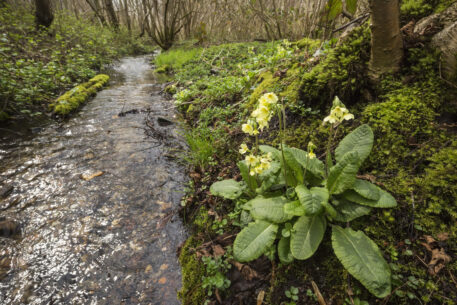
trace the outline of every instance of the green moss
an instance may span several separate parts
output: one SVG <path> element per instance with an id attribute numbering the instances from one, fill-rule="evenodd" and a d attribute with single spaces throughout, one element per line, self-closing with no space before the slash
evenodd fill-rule
<path id="1" fill-rule="evenodd" d="M 360 99 L 361 90 L 367 86 L 366 67 L 369 59 L 370 31 L 367 25 L 356 29 L 350 34 L 345 42 L 333 49 L 329 50 L 327 55 L 315 66 L 309 71 L 303 74 L 301 88 L 301 99 L 306 105 L 323 109 L 337 94 L 349 107 L 355 100 Z"/>
<path id="2" fill-rule="evenodd" d="M 0 121 L 4 121 L 8 119 L 9 117 L 9 115 L 5 112 L 4 111 L 0 111 Z"/>
<path id="3" fill-rule="evenodd" d="M 413 19 L 419 20 L 421 18 L 428 15 L 429 14 L 433 11 L 433 7 L 432 3 L 429 3 L 432 1 L 422 0 L 403 0 L 401 3 L 401 7 L 400 7 L 402 19 L 406 21 Z"/>
<path id="4" fill-rule="evenodd" d="M 193 221 L 193 227 L 194 225 L 196 231 L 199 232 L 207 232 L 210 230 L 212 222 L 208 214 L 208 211 L 204 206 L 200 207 Z"/>
<path id="5" fill-rule="evenodd" d="M 248 107 L 253 106 L 257 103 L 258 99 L 265 93 L 272 89 L 272 88 L 276 82 L 277 82 L 278 78 L 274 77 L 273 73 L 269 71 L 267 71 L 260 74 L 257 81 L 257 86 L 254 90 L 249 99 Z"/>
<path id="6" fill-rule="evenodd" d="M 91 79 L 87 82 L 77 86 L 60 96 L 54 103 L 50 104 L 50 108 L 54 111 L 52 112 L 62 115 L 67 115 L 72 111 L 76 109 L 85 102 L 105 85 L 109 81 L 109 76 L 104 74 L 99 74 Z"/>
<path id="7" fill-rule="evenodd" d="M 321 45 L 321 41 L 320 40 L 308 38 L 307 37 L 293 43 L 293 45 L 297 46 L 300 49 L 304 49 L 311 53 L 315 52 L 320 46 Z"/>
<path id="8" fill-rule="evenodd" d="M 171 67 L 167 64 L 160 66 L 154 70 L 155 73 L 160 74 L 166 74 L 170 72 L 171 71 Z"/>
<path id="9" fill-rule="evenodd" d="M 206 297 L 206 293 L 201 284 L 201 280 L 205 272 L 203 264 L 200 261 L 195 255 L 194 249 L 200 245 L 200 241 L 194 236 L 190 236 L 181 249 L 179 259 L 182 269 L 182 281 L 183 285 L 181 289 L 178 293 L 178 296 L 182 302 L 183 305 L 199 305 L 203 304 Z"/>

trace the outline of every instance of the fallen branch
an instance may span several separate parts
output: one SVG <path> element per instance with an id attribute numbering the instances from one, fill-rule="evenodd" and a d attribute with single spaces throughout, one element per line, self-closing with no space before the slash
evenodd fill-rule
<path id="1" fill-rule="evenodd" d="M 363 20 L 369 17 L 370 15 L 371 14 L 367 13 L 363 15 L 338 28 L 332 31 L 332 33 L 336 33 L 337 32 L 345 29 L 351 25 L 358 22 Z"/>

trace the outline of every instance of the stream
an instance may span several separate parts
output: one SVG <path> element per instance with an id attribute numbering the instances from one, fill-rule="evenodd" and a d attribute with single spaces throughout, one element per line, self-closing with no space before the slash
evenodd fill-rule
<path id="1" fill-rule="evenodd" d="M 179 304 L 176 294 L 181 284 L 180 268 L 177 258 L 177 249 L 186 236 L 183 224 L 176 212 L 181 200 L 186 179 L 185 170 L 172 155 L 184 147 L 178 128 L 173 122 L 172 104 L 160 95 L 162 86 L 154 81 L 149 56 L 125 58 L 114 64 L 110 72 L 110 86 L 100 92 L 67 122 L 48 125 L 32 136 L 6 140 L 0 137 L 0 190 L 0 223 L 3 227 L 0 231 L 0 304 Z M 145 123 L 147 117 L 154 126 L 153 137 Z"/>

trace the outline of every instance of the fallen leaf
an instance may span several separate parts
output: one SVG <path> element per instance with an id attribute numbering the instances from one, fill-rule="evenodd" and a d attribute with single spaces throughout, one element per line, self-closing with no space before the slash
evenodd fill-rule
<path id="1" fill-rule="evenodd" d="M 449 239 L 449 233 L 447 232 L 442 232 L 438 234 L 437 235 L 438 240 L 443 241 L 445 241 Z"/>
<path id="2" fill-rule="evenodd" d="M 101 171 L 97 171 L 97 172 L 90 174 L 81 174 L 80 178 L 86 181 L 89 181 L 96 177 L 100 176 L 104 174 L 105 173 Z"/>
<path id="3" fill-rule="evenodd" d="M 212 245 L 213 255 L 216 256 L 223 256 L 225 254 L 225 250 L 219 245 Z"/>
<path id="4" fill-rule="evenodd" d="M 257 298 L 257 305 L 261 305 L 263 303 L 265 295 L 265 291 L 263 290 L 261 290 L 258 295 Z"/>
<path id="5" fill-rule="evenodd" d="M 145 269 L 145 273 L 148 273 L 152 271 L 152 266 L 151 265 L 147 265 L 147 267 Z"/>
<path id="6" fill-rule="evenodd" d="M 444 248 L 439 248 L 441 249 L 433 249 L 432 251 L 432 255 L 431 259 L 429 263 L 429 273 L 432 275 L 437 275 L 440 271 L 442 269 L 446 266 L 445 265 L 451 262 L 451 257 L 445 253 Z"/>
<path id="7" fill-rule="evenodd" d="M 320 305 L 326 305 L 326 303 L 317 285 L 313 280 L 312 283 L 311 281 L 312 285 L 312 286 L 315 294 L 317 298 Z"/>
<path id="8" fill-rule="evenodd" d="M 164 277 L 163 277 L 159 279 L 158 283 L 161 284 L 165 284 L 167 281 L 168 280 Z"/>
<path id="9" fill-rule="evenodd" d="M 255 278 L 259 278 L 259 274 L 254 270 L 250 267 L 248 265 L 242 264 L 236 261 L 232 261 L 232 263 L 241 273 L 246 280 L 251 281 Z"/>
<path id="10" fill-rule="evenodd" d="M 163 264 L 160 266 L 160 270 L 163 270 L 161 271 L 168 269 L 168 265 L 167 264 Z"/>

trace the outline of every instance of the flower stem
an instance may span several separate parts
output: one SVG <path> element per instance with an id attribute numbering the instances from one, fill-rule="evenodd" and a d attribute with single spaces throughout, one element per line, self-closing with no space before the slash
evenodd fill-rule
<path id="1" fill-rule="evenodd" d="M 288 188 L 287 181 L 287 171 L 286 167 L 287 167 L 285 159 L 284 150 L 284 136 L 282 112 L 283 109 L 279 109 L 278 114 L 279 123 L 280 135 L 280 141 L 281 153 L 283 161 L 283 172 L 285 181 L 286 189 Z"/>

